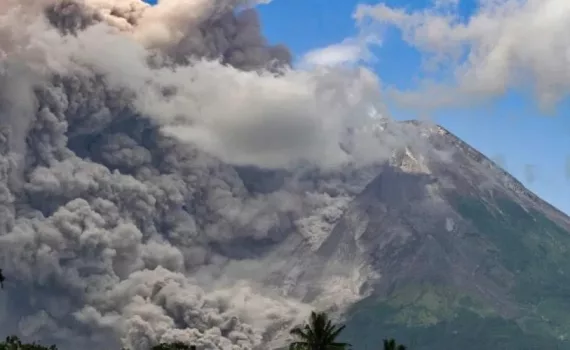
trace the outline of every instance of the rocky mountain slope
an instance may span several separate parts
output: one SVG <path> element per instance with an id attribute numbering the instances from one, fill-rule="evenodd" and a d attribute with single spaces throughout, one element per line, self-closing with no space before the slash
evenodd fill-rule
<path id="1" fill-rule="evenodd" d="M 408 127 L 418 129 L 434 149 L 407 149 L 396 156 L 364 190 L 351 202 L 331 233 L 319 248 L 318 253 L 327 259 L 345 261 L 366 260 L 378 277 L 370 280 L 371 295 L 351 308 L 348 314 L 348 338 L 358 348 L 371 348 L 380 342 L 382 336 L 393 336 L 411 345 L 413 349 L 477 349 L 490 346 L 500 349 L 567 349 L 570 321 L 566 311 L 570 306 L 570 230 L 568 217 L 533 194 L 515 179 L 484 156 L 441 127 L 413 121 Z M 434 151 L 451 151 L 447 160 L 434 156 Z"/>
<path id="2" fill-rule="evenodd" d="M 298 221 L 295 231 L 263 257 L 269 261 L 284 261 L 270 272 L 264 283 L 277 286 L 288 295 L 300 298 L 318 307 L 339 306 L 348 325 L 345 337 L 358 349 L 375 348 L 383 337 L 394 336 L 416 349 L 427 350 L 446 348 L 477 349 L 490 346 L 501 349 L 564 349 L 570 345 L 567 341 L 570 318 L 565 311 L 570 305 L 570 226 L 568 217 L 529 191 L 518 181 L 483 155 L 443 128 L 426 122 L 411 121 L 379 127 L 379 138 L 388 131 L 418 136 L 417 141 L 397 153 L 385 164 L 363 169 L 351 169 L 350 174 L 312 174 L 315 181 L 324 185 L 333 181 L 353 190 L 336 195 L 324 190 L 330 196 L 328 205 L 312 217 L 306 217 Z M 249 169 L 246 177 L 260 185 L 266 180 L 273 184 L 279 173 L 256 172 Z M 312 223 L 310 234 L 303 236 L 303 224 Z"/>

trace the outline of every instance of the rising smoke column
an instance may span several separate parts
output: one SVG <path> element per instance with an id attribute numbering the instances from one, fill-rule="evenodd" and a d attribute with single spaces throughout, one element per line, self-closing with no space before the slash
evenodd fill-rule
<path id="1" fill-rule="evenodd" d="M 191 342 L 205 349 L 249 349 L 261 347 L 279 330 L 304 317 L 309 306 L 260 287 L 256 281 L 236 281 L 224 274 L 225 266 L 244 258 L 257 259 L 247 248 L 262 241 L 260 256 L 284 240 L 313 212 L 339 211 L 330 198 L 350 195 L 355 186 L 336 181 L 297 181 L 267 194 L 251 194 L 233 164 L 285 168 L 290 174 L 299 163 L 327 169 L 367 154 L 374 140 L 363 135 L 350 155 L 339 146 L 348 127 L 361 127 L 358 115 L 366 115 L 375 99 L 378 83 L 371 73 L 365 70 L 298 72 L 289 68 L 291 56 L 283 46 L 269 46 L 261 34 L 256 12 L 233 0 L 203 1 L 164 0 L 154 8 L 136 0 L 56 1 L 7 1 L 0 9 L 5 16 L 0 27 L 0 262 L 10 280 L 3 300 L 2 331 L 58 343 L 65 347 L 100 348 L 121 345 L 141 350 L 159 342 L 176 341 Z"/>

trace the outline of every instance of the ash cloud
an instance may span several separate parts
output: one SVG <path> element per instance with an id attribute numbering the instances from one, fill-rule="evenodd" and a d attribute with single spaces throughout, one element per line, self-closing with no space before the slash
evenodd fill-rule
<path id="1" fill-rule="evenodd" d="M 306 315 L 310 308 L 301 288 L 283 286 L 283 278 L 272 273 L 284 269 L 288 246 L 310 257 L 313 249 L 303 241 L 321 242 L 331 221 L 374 174 L 377 161 L 388 159 L 402 141 L 397 137 L 380 138 L 369 126 L 370 117 L 383 113 L 376 76 L 364 68 L 317 68 L 311 71 L 290 68 L 291 55 L 285 47 L 269 45 L 262 36 L 256 11 L 237 0 L 199 1 L 163 0 L 155 8 L 134 0 L 34 1 L 8 1 L 0 4 L 0 173 L 0 263 L 10 280 L 2 301 L 5 306 L 0 325 L 4 333 L 15 332 L 29 338 L 56 342 L 63 348 L 103 348 L 120 345 L 141 350 L 159 342 L 180 340 L 195 343 L 202 349 L 257 349 L 279 339 L 279 334 Z M 323 280 L 302 281 L 296 266 L 286 283 L 319 285 Z M 276 174 L 278 185 L 262 186 L 261 170 Z M 271 190 L 252 191 L 251 182 Z M 265 274 L 247 273 L 258 268 Z"/>

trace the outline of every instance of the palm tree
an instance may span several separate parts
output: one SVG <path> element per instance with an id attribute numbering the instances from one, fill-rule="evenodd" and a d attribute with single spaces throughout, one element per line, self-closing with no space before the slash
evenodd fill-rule
<path id="1" fill-rule="evenodd" d="M 401 345 L 397 345 L 396 341 L 393 339 L 384 339 L 383 344 L 383 349 L 386 350 L 405 350 L 407 349 L 406 346 L 399 344 Z"/>
<path id="2" fill-rule="evenodd" d="M 351 346 L 347 343 L 336 342 L 336 339 L 346 326 L 342 325 L 334 325 L 325 312 L 317 313 L 313 311 L 310 316 L 309 322 L 301 326 L 295 327 L 289 333 L 297 339 L 290 344 L 289 350 L 344 350 Z"/>

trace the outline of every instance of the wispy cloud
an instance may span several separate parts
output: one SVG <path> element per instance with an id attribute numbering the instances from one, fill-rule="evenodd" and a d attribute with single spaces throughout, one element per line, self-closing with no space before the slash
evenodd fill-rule
<path id="1" fill-rule="evenodd" d="M 345 39 L 342 42 L 333 44 L 328 46 L 315 49 L 308 52 L 302 57 L 299 63 L 300 67 L 306 67 L 325 66 L 327 67 L 349 65 L 356 65 L 360 63 L 370 62 L 374 57 L 371 51 L 371 46 L 380 45 L 381 41 L 376 36 L 368 35 L 362 37 Z"/>
<path id="2" fill-rule="evenodd" d="M 541 107 L 551 108 L 570 93 L 570 40 L 568 36 L 570 29 L 570 0 L 481 0 L 476 11 L 466 20 L 461 17 L 455 1 L 437 2 L 432 8 L 413 11 L 390 7 L 384 4 L 359 6 L 354 15 L 359 20 L 375 20 L 384 25 L 401 30 L 404 40 L 430 62 L 437 62 L 441 73 L 449 73 L 450 80 L 445 83 L 424 81 L 419 89 L 408 92 L 397 91 L 393 94 L 405 104 L 423 108 L 445 106 L 457 104 L 467 104 L 501 95 L 511 89 L 528 89 L 534 93 Z"/>

